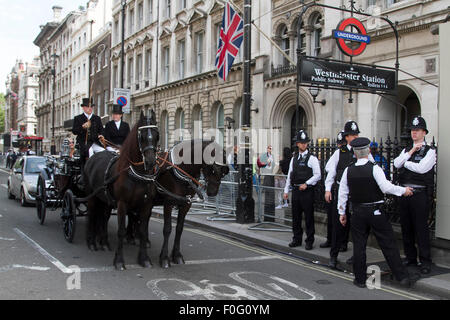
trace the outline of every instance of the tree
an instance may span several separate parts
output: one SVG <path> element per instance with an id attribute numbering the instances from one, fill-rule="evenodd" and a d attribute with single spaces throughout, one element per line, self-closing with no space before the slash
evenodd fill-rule
<path id="1" fill-rule="evenodd" d="M 5 108 L 6 104 L 5 97 L 3 93 L 0 93 L 0 133 L 3 133 L 5 129 Z"/>

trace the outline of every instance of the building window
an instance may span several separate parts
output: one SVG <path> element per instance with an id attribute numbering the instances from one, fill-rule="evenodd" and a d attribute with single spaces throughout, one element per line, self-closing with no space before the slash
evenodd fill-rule
<path id="1" fill-rule="evenodd" d="M 186 8 L 186 0 L 179 0 L 179 8 L 180 12 L 181 10 Z"/>
<path id="2" fill-rule="evenodd" d="M 83 80 L 87 79 L 86 78 L 86 63 L 83 63 Z"/>
<path id="3" fill-rule="evenodd" d="M 128 77 L 127 81 L 129 86 L 131 86 L 134 79 L 133 72 L 133 59 L 131 56 L 128 61 Z"/>
<path id="4" fill-rule="evenodd" d="M 109 94 L 109 90 L 105 90 L 104 93 L 104 113 L 103 113 L 104 115 L 108 115 L 108 106 Z"/>
<path id="5" fill-rule="evenodd" d="M 311 36 L 311 52 L 313 56 L 319 56 L 321 52 L 321 48 L 320 44 L 322 33 L 322 28 L 321 21 L 322 17 L 320 14 L 316 14 L 311 21 L 313 30 Z"/>
<path id="6" fill-rule="evenodd" d="M 185 121 L 185 114 L 183 110 L 184 109 L 179 108 L 176 113 L 175 120 L 176 128 L 179 134 L 175 139 L 179 141 L 182 141 L 184 137 Z"/>
<path id="7" fill-rule="evenodd" d="M 104 51 L 104 67 L 107 67 L 109 62 L 109 51 L 110 50 L 106 49 Z"/>
<path id="8" fill-rule="evenodd" d="M 87 37 L 86 32 L 84 32 L 83 37 L 83 46 L 86 47 Z"/>
<path id="9" fill-rule="evenodd" d="M 114 44 L 118 43 L 119 41 L 119 21 L 117 20 L 115 20 L 114 25 Z"/>
<path id="10" fill-rule="evenodd" d="M 178 60 L 179 74 L 179 78 L 182 79 L 184 78 L 185 74 L 185 40 L 181 40 L 178 44 Z"/>
<path id="11" fill-rule="evenodd" d="M 101 59 L 101 55 L 98 55 L 97 58 L 97 71 L 98 73 L 101 69 L 102 62 Z"/>
<path id="12" fill-rule="evenodd" d="M 147 80 L 151 79 L 151 66 L 152 60 L 151 53 L 151 49 L 147 49 L 146 52 L 146 64 L 145 73 L 145 77 Z"/>
<path id="13" fill-rule="evenodd" d="M 167 150 L 169 147 L 169 119 L 167 111 L 163 111 L 162 113 L 161 120 L 161 126 L 162 126 L 161 130 L 163 134 L 162 133 L 161 142 L 161 147 L 163 150 Z"/>
<path id="14" fill-rule="evenodd" d="M 166 18 L 170 18 L 171 16 L 171 0 L 165 0 L 167 1 L 166 4 Z"/>
<path id="15" fill-rule="evenodd" d="M 134 16 L 134 9 L 130 9 L 129 14 L 129 35 L 132 35 L 134 32 L 134 23 L 135 25 Z"/>
<path id="16" fill-rule="evenodd" d="M 203 69 L 203 43 L 204 33 L 202 32 L 198 32 L 195 36 L 196 56 L 196 70 L 197 74 L 198 74 L 202 73 Z"/>
<path id="17" fill-rule="evenodd" d="M 139 85 L 142 78 L 142 56 L 140 53 L 138 56 L 137 54 L 136 69 L 136 89 L 138 89 L 138 85 Z"/>
<path id="18" fill-rule="evenodd" d="M 218 131 L 218 137 L 216 137 L 215 142 L 216 140 L 218 144 L 223 147 L 224 143 L 224 109 L 222 104 L 220 104 L 217 109 L 216 114 L 216 128 Z"/>
<path id="19" fill-rule="evenodd" d="M 289 39 L 287 26 L 283 25 L 280 30 L 279 37 L 280 35 L 280 46 L 284 53 L 289 56 L 290 52 L 290 39 Z M 282 65 L 285 66 L 289 66 L 289 60 L 283 55 L 282 61 Z"/>
<path id="20" fill-rule="evenodd" d="M 117 88 L 118 86 L 118 67 L 116 64 L 113 68 L 113 88 Z"/>
<path id="21" fill-rule="evenodd" d="M 147 0 L 147 24 L 151 24 L 153 21 L 153 0 Z"/>
<path id="22" fill-rule="evenodd" d="M 138 30 L 141 30 L 143 26 L 144 12 L 143 8 L 143 4 L 141 1 L 138 6 Z"/>
<path id="23" fill-rule="evenodd" d="M 165 83 L 167 83 L 169 82 L 169 78 L 170 60 L 170 53 L 168 45 L 167 47 L 164 47 L 163 52 L 164 70 L 164 79 Z"/>

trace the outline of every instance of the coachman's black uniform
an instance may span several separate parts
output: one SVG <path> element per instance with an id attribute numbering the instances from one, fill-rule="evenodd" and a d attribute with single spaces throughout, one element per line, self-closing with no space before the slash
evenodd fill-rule
<path id="1" fill-rule="evenodd" d="M 104 138 L 118 146 L 121 146 L 130 132 L 130 128 L 127 122 L 121 121 L 120 125 L 118 130 L 115 121 L 112 120 L 107 123 L 106 124 L 103 133 Z"/>
<path id="2" fill-rule="evenodd" d="M 91 127 L 86 130 L 81 126 L 89 120 L 84 113 L 82 113 L 74 118 L 72 132 L 77 136 L 76 141 L 79 144 L 82 161 L 89 157 L 89 149 L 93 143 L 101 144 L 98 137 L 101 133 L 102 135 L 103 127 L 100 117 L 96 115 L 92 114 L 91 119 Z"/>

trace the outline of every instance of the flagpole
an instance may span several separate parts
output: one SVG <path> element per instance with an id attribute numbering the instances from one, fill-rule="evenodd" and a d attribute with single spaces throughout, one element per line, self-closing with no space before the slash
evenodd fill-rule
<path id="1" fill-rule="evenodd" d="M 244 0 L 244 48 L 243 83 L 243 109 L 244 107 L 242 130 L 244 134 L 244 143 L 241 142 L 242 147 L 241 149 L 244 153 L 244 164 L 239 164 L 239 169 L 238 196 L 236 202 L 236 222 L 241 223 L 251 223 L 255 221 L 254 212 L 255 202 L 253 198 L 253 183 L 252 179 L 253 175 L 252 165 L 250 161 L 250 134 L 251 122 L 250 118 L 251 98 L 251 74 L 250 70 L 251 54 L 251 0 Z"/>

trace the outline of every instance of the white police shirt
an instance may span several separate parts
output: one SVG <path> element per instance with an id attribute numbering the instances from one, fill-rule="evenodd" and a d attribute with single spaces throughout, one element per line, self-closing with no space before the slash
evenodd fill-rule
<path id="1" fill-rule="evenodd" d="M 431 170 L 436 163 L 436 152 L 434 149 L 430 149 L 425 156 L 419 163 L 415 163 L 409 160 L 411 156 L 404 148 L 401 153 L 398 157 L 394 159 L 394 166 L 398 169 L 403 167 L 409 170 L 419 174 L 423 174 Z M 421 145 L 426 145 L 425 140 Z"/>
<path id="2" fill-rule="evenodd" d="M 311 155 L 308 161 L 307 166 L 313 169 L 313 176 L 305 182 L 309 187 L 309 185 L 313 186 L 317 184 L 317 183 L 321 178 L 321 172 L 319 162 L 317 158 L 313 155 Z M 292 170 L 293 170 L 293 163 L 294 157 L 292 157 L 290 163 L 289 169 L 285 186 L 284 191 L 284 193 L 288 193 L 291 183 L 290 179 Z M 299 160 L 301 156 L 304 157 L 308 154 L 308 150 L 307 150 L 302 153 L 299 153 L 299 155 L 297 159 Z"/>
<path id="3" fill-rule="evenodd" d="M 373 176 L 377 183 L 381 191 L 385 194 L 390 194 L 398 196 L 402 196 L 405 192 L 406 188 L 404 187 L 393 185 L 386 177 L 382 169 L 377 165 L 373 165 Z M 343 171 L 343 175 L 340 182 L 338 194 L 338 210 L 340 215 L 344 215 L 346 210 L 349 192 L 347 176 L 348 167 Z M 362 158 L 357 160 L 355 166 L 362 166 L 366 164 L 370 160 L 366 158 Z M 380 201 L 376 203 L 383 203 L 383 201 Z"/>
<path id="4" fill-rule="evenodd" d="M 325 182 L 325 191 L 331 191 L 333 183 L 335 182 L 335 178 L 337 173 L 336 169 L 339 161 L 340 149 L 338 148 L 333 154 L 328 161 L 325 167 L 325 171 L 327 172 L 327 176 Z M 369 159 L 372 163 L 376 163 L 373 157 L 370 153 L 369 156 L 368 161 Z M 346 146 L 348 148 L 349 152 L 352 148 L 348 143 Z"/>

